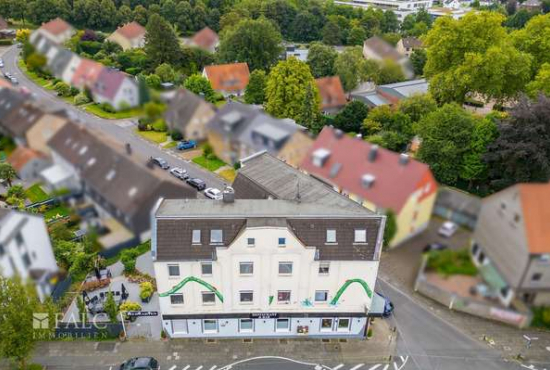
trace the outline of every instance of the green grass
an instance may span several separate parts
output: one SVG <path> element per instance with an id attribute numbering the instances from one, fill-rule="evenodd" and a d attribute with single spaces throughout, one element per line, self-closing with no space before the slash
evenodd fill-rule
<path id="1" fill-rule="evenodd" d="M 459 275 L 475 276 L 478 272 L 476 267 L 471 260 L 470 254 L 468 248 L 457 250 L 453 250 L 449 249 L 440 251 L 433 251 L 429 253 L 428 261 L 427 265 L 428 269 L 433 270 L 444 276 Z"/>
<path id="2" fill-rule="evenodd" d="M 39 76 L 34 72 L 32 72 L 28 70 L 26 65 L 22 59 L 19 59 L 18 64 L 19 68 L 25 73 L 27 77 L 40 86 L 53 91 L 53 87 L 51 83 L 52 81 Z"/>
<path id="3" fill-rule="evenodd" d="M 192 159 L 193 162 L 206 169 L 213 172 L 222 167 L 226 165 L 223 161 L 217 158 L 209 160 L 202 155 Z"/>
<path id="4" fill-rule="evenodd" d="M 163 148 L 168 149 L 174 148 L 177 147 L 177 141 L 172 141 L 167 144 L 163 146 Z"/>
<path id="5" fill-rule="evenodd" d="M 58 215 L 63 216 L 67 216 L 70 214 L 70 210 L 66 207 L 61 205 L 56 207 L 55 207 L 48 210 L 44 213 L 44 217 L 47 221 L 48 220 Z"/>
<path id="6" fill-rule="evenodd" d="M 108 119 L 122 119 L 133 118 L 139 116 L 143 114 L 143 110 L 141 107 L 135 108 L 128 110 L 114 113 L 106 112 L 97 104 L 92 104 L 87 106 L 83 107 L 84 110 L 97 116 L 101 118 Z"/>
<path id="7" fill-rule="evenodd" d="M 136 133 L 141 136 L 147 140 L 160 144 L 166 142 L 168 138 L 168 136 L 166 132 L 149 131 L 144 131 L 136 130 Z"/>
<path id="8" fill-rule="evenodd" d="M 42 202 L 49 199 L 50 198 L 48 194 L 42 189 L 39 183 L 37 183 L 25 190 L 26 197 L 32 202 L 35 203 Z"/>
<path id="9" fill-rule="evenodd" d="M 533 319 L 531 325 L 531 326 L 536 327 L 548 329 L 550 329 L 550 307 L 535 307 L 532 309 L 533 313 Z"/>
<path id="10" fill-rule="evenodd" d="M 218 172 L 219 177 L 220 176 L 228 182 L 231 183 L 233 182 L 236 176 L 236 171 L 232 168 L 228 168 L 230 169 L 225 169 Z"/>

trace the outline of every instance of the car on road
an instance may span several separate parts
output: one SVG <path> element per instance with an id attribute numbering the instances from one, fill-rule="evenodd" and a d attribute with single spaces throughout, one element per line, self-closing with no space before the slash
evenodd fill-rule
<path id="1" fill-rule="evenodd" d="M 423 248 L 423 253 L 427 253 L 433 251 L 439 251 L 444 250 L 448 248 L 448 246 L 444 244 L 435 242 L 436 243 L 431 243 L 427 245 Z"/>
<path id="2" fill-rule="evenodd" d="M 205 196 L 211 199 L 217 200 L 221 200 L 223 197 L 222 193 L 219 189 L 215 188 L 207 188 L 204 192 Z"/>
<path id="3" fill-rule="evenodd" d="M 4 64 L 3 59 L 0 58 L 0 68 L 4 68 Z"/>
<path id="4" fill-rule="evenodd" d="M 10 79 L 13 77 L 9 72 L 5 72 L 4 74 L 3 72 L 4 77 L 9 80 Z"/>
<path id="5" fill-rule="evenodd" d="M 155 358 L 151 357 L 137 357 L 128 360 L 124 362 L 120 365 L 119 370 L 159 370 L 160 366 L 158 362 Z"/>
<path id="6" fill-rule="evenodd" d="M 389 299 L 383 295 L 377 292 L 377 293 L 380 297 L 384 298 L 385 303 L 384 304 L 384 310 L 382 316 L 382 317 L 386 318 L 390 317 L 394 309 L 394 305 L 393 304 Z"/>
<path id="7" fill-rule="evenodd" d="M 160 167 L 165 170 L 169 169 L 170 167 L 168 163 L 165 159 L 159 157 L 155 157 L 150 159 L 152 163 Z"/>
<path id="8" fill-rule="evenodd" d="M 18 79 L 12 76 L 10 79 L 11 83 L 15 85 L 18 85 L 19 83 L 19 81 L 17 80 Z"/>
<path id="9" fill-rule="evenodd" d="M 453 236 L 458 229 L 458 225 L 455 223 L 451 221 L 445 221 L 441 226 L 438 231 L 438 234 L 444 237 L 451 238 L 449 237 Z"/>
<path id="10" fill-rule="evenodd" d="M 197 145 L 195 141 L 193 140 L 182 140 L 184 141 L 180 141 L 177 145 L 177 149 L 180 150 L 194 149 Z"/>
<path id="11" fill-rule="evenodd" d="M 206 189 L 206 183 L 202 180 L 198 178 L 189 178 L 188 180 L 187 178 L 187 183 L 191 186 L 195 188 L 199 191 Z"/>
<path id="12" fill-rule="evenodd" d="M 189 178 L 189 175 L 188 175 L 186 170 L 178 167 L 175 167 L 170 170 L 170 174 L 177 178 L 181 180 L 185 180 Z"/>

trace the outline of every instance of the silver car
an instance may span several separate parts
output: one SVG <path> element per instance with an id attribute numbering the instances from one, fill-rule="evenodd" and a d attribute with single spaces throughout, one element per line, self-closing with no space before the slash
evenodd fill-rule
<path id="1" fill-rule="evenodd" d="M 186 170 L 178 167 L 175 167 L 170 170 L 170 174 L 177 178 L 181 180 L 185 180 L 190 177 L 189 176 Z"/>

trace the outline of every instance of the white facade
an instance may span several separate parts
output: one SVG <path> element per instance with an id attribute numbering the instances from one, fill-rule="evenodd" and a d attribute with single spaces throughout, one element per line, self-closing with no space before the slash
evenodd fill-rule
<path id="1" fill-rule="evenodd" d="M 124 108 L 124 104 L 130 107 L 135 107 L 139 105 L 139 88 L 137 84 L 129 77 L 125 77 L 115 94 L 113 98 L 108 97 L 96 92 L 93 95 L 94 101 L 99 104 L 105 103 L 109 104 L 118 110 Z"/>
<path id="2" fill-rule="evenodd" d="M 433 6 L 434 0 L 353 0 L 351 1 L 335 1 L 336 4 L 364 8 L 373 7 L 384 10 L 390 10 L 395 13 L 400 21 L 403 21 L 406 16 L 410 14 L 414 14 L 421 9 L 427 9 Z"/>
<path id="3" fill-rule="evenodd" d="M 69 85 L 72 85 L 72 79 L 81 61 L 81 59 L 77 54 L 73 54 L 70 61 L 67 65 L 61 77 L 62 81 Z"/>
<path id="4" fill-rule="evenodd" d="M 43 218 L 39 216 L 15 211 L 4 211 L 9 212 L 0 219 L 0 273 L 4 276 L 10 278 L 16 276 L 20 277 L 23 281 L 34 281 L 37 288 L 38 297 L 42 300 L 51 294 L 52 285 L 50 279 L 58 270 L 48 233 Z"/>
<path id="5" fill-rule="evenodd" d="M 74 28 L 70 27 L 63 32 L 56 34 L 51 33 L 44 28 L 40 28 L 35 31 L 31 34 L 30 39 L 31 43 L 33 43 L 35 38 L 39 35 L 42 35 L 49 40 L 55 43 L 60 45 L 64 43 L 70 39 L 74 33 Z"/>

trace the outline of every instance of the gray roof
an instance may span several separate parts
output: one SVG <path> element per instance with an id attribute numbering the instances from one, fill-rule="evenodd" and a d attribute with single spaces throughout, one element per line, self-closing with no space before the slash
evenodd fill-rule
<path id="1" fill-rule="evenodd" d="M 455 189 L 447 187 L 443 187 L 439 189 L 436 201 L 436 206 L 444 207 L 460 213 L 467 214 L 476 217 L 479 213 L 482 202 L 480 198 L 465 192 Z"/>
<path id="2" fill-rule="evenodd" d="M 252 105 L 248 105 L 233 101 L 230 101 L 224 105 L 208 123 L 208 129 L 219 133 L 231 140 L 237 139 L 255 116 L 261 113 L 261 109 Z"/>
<path id="3" fill-rule="evenodd" d="M 165 114 L 165 118 L 166 122 L 172 130 L 176 129 L 183 133 L 186 127 L 195 114 L 196 110 L 203 104 L 208 105 L 213 110 L 213 106 L 202 99 L 202 98 L 186 89 L 181 88 L 176 92 L 174 97 L 171 99 Z"/>
<path id="4" fill-rule="evenodd" d="M 74 55 L 75 54 L 66 49 L 61 49 L 49 63 L 49 68 L 53 75 L 57 77 L 61 77 Z"/>
<path id="5" fill-rule="evenodd" d="M 19 138 L 24 137 L 26 133 L 45 113 L 39 108 L 29 103 L 25 102 L 14 107 L 0 119 L 0 125 L 3 131 L 7 132 L 12 138 Z"/>
<path id="6" fill-rule="evenodd" d="M 28 98 L 28 97 L 15 90 L 7 88 L 2 88 L 4 89 L 0 89 L 0 120 L 4 119 L 7 116 L 15 109 L 22 105 Z"/>
<path id="7" fill-rule="evenodd" d="M 302 202 L 316 203 L 343 208 L 358 209 L 366 213 L 373 213 L 347 197 L 338 193 L 320 181 L 302 172 L 265 152 L 252 156 L 248 159 L 242 161 L 242 165 L 233 184 L 236 198 L 241 199 L 265 199 L 270 197 L 295 201 L 298 191 Z"/>

